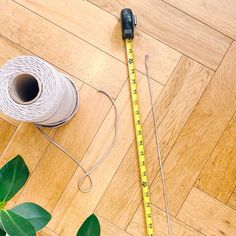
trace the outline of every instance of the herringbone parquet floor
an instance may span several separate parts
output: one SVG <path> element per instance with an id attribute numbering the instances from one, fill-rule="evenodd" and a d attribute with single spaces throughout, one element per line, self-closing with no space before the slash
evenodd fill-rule
<path id="1" fill-rule="evenodd" d="M 156 235 L 167 235 L 167 231 L 158 162 L 156 157 L 154 133 L 144 63 L 144 54 L 150 54 L 150 72 L 160 134 L 162 155 L 165 160 L 164 165 L 170 211 L 172 218 L 174 236 L 190 235 L 203 236 L 219 235 L 236 236 L 236 66 L 236 0 L 137 0 L 51 0 L 0 0 L 0 66 L 16 55 L 37 55 L 71 76 L 76 82 L 80 91 L 81 106 L 79 112 L 70 123 L 58 129 L 48 130 L 50 135 L 79 159 L 86 167 L 90 167 L 105 151 L 112 139 L 114 112 L 108 99 L 97 92 L 97 88 L 105 90 L 114 98 L 119 111 L 118 139 L 109 157 L 93 175 L 94 186 L 91 192 L 86 194 L 79 192 L 77 185 L 82 172 L 76 164 L 51 144 L 30 124 L 16 122 L 1 114 L 0 125 L 0 165 L 20 153 L 30 168 L 31 176 L 25 187 L 13 200 L 10 204 L 26 201 L 33 201 L 40 204 L 52 213 L 53 217 L 46 229 L 42 232 L 42 236 L 74 236 L 81 224 L 87 216 L 94 212 L 100 219 L 103 236 L 144 236 L 145 232 L 142 201 L 138 166 L 134 136 L 124 44 L 121 38 L 119 16 L 120 10 L 125 7 L 131 7 L 138 17 L 138 24 L 134 41 L 141 108 L 152 202 Z"/>

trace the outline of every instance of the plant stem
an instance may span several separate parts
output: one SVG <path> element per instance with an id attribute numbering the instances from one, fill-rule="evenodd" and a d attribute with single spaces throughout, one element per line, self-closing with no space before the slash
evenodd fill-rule
<path id="1" fill-rule="evenodd" d="M 7 202 L 0 202 L 0 210 L 4 209 L 5 205 L 6 207 Z"/>

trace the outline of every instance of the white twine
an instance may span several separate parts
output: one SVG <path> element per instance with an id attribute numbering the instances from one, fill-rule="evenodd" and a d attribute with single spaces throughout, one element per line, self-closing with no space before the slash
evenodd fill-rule
<path id="1" fill-rule="evenodd" d="M 66 149 L 56 142 L 40 128 L 41 127 L 36 126 L 40 132 L 44 135 L 44 137 L 48 140 L 59 149 L 71 158 L 82 170 L 84 174 L 79 179 L 78 183 L 78 187 L 81 192 L 86 193 L 90 192 L 93 186 L 93 181 L 91 177 L 91 174 L 108 158 L 115 144 L 117 138 L 118 118 L 118 113 L 116 105 L 110 95 L 103 91 L 99 90 L 97 91 L 108 97 L 112 104 L 114 108 L 115 115 L 114 126 L 114 131 L 113 138 L 110 144 L 106 150 L 101 157 L 101 158 L 96 161 L 95 165 L 88 170 L 86 170 L 81 162 L 74 156 L 68 151 Z M 88 179 L 89 183 L 84 187 L 83 185 L 86 179 Z"/>
<path id="2" fill-rule="evenodd" d="M 86 193 L 92 189 L 93 183 L 92 179 L 90 175 L 102 164 L 109 155 L 115 143 L 117 135 L 118 114 L 116 106 L 110 95 L 103 91 L 98 91 L 109 98 L 115 110 L 114 135 L 111 143 L 100 159 L 98 159 L 94 166 L 87 171 L 83 166 L 79 160 L 68 151 L 45 133 L 41 127 L 57 127 L 65 123 L 71 119 L 78 110 L 79 102 L 78 92 L 75 85 L 72 80 L 65 75 L 58 72 L 55 68 L 45 61 L 37 57 L 27 56 L 22 56 L 13 59 L 6 63 L 0 70 L 0 110 L 9 116 L 20 121 L 34 123 L 43 136 L 59 149 L 71 158 L 82 170 L 84 174 L 79 180 L 78 186 L 81 191 Z M 84 182 L 88 178 L 89 182 L 89 186 L 83 187 Z"/>
<path id="3" fill-rule="evenodd" d="M 160 170 L 162 185 L 164 201 L 165 207 L 166 217 L 168 229 L 168 235 L 171 236 L 172 236 L 172 228 L 171 221 L 168 204 L 168 199 L 166 187 L 164 172 L 163 166 L 163 162 L 161 154 L 160 140 L 159 135 L 159 131 L 157 125 L 157 118 L 156 113 L 154 107 L 153 97 L 151 88 L 151 84 L 150 80 L 148 63 L 149 57 L 149 55 L 145 55 L 145 66 L 147 79 L 148 83 L 148 87 L 151 104 L 151 109 L 153 118 L 154 126 L 155 137 L 157 152 L 157 154 L 159 162 Z"/>
<path id="4" fill-rule="evenodd" d="M 7 115 L 19 121 L 30 122 L 43 126 L 49 127 L 53 127 L 61 125 L 70 120 L 73 115 L 77 112 L 79 104 L 79 96 L 75 85 L 71 79 L 65 75 L 60 73 L 51 65 L 45 61 L 37 57 L 29 56 L 21 56 L 13 59 L 6 63 L 0 70 L 0 110 Z"/>

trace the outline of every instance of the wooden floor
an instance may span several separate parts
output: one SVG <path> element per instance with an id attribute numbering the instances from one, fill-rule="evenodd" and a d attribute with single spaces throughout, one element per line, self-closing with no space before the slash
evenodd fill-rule
<path id="1" fill-rule="evenodd" d="M 77 115 L 70 123 L 60 128 L 47 131 L 51 136 L 79 159 L 89 169 L 104 152 L 112 140 L 114 116 L 114 112 L 108 99 L 96 89 L 106 90 L 115 100 L 119 112 L 118 139 L 109 157 L 93 175 L 94 186 L 91 192 L 86 194 L 79 192 L 77 184 L 83 172 L 73 161 L 47 141 L 32 125 L 14 121 L 1 114 L 0 125 L 0 141 L 1 165 L 19 153 L 23 156 L 31 171 L 31 176 L 25 187 L 8 206 L 25 201 L 33 201 L 40 204 L 53 214 L 52 220 L 42 234 L 44 236 L 74 236 L 84 219 L 93 212 L 100 218 L 103 236 L 145 236 L 145 231 L 139 174 L 134 135 L 124 44 L 121 38 L 119 18 L 120 10 L 125 7 L 131 7 L 138 17 L 138 25 L 135 38 L 135 47 L 136 63 L 149 178 L 156 235 L 167 235 L 167 230 L 156 150 L 148 90 L 144 64 L 144 54 L 150 54 L 150 72 L 160 135 L 170 212 L 175 236 L 236 235 L 236 41 L 236 2 L 232 0 L 102 0 L 52 0 L 1 0 L 0 11 L 0 65 L 17 55 L 36 55 L 55 65 L 59 70 L 70 75 L 76 82 L 80 91 L 81 106 Z"/>

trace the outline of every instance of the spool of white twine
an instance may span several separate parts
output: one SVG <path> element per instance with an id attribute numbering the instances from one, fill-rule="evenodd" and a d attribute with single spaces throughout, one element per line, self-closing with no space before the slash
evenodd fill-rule
<path id="1" fill-rule="evenodd" d="M 110 95 L 103 91 L 97 91 L 108 97 L 115 109 L 114 134 L 113 140 L 105 152 L 100 159 L 96 161 L 95 165 L 87 170 L 83 166 L 77 158 L 55 141 L 42 130 L 40 126 L 51 127 L 57 127 L 69 121 L 77 111 L 79 106 L 79 94 L 73 81 L 65 75 L 60 73 L 51 65 L 45 61 L 37 57 L 27 56 L 22 56 L 13 59 L 6 63 L 0 70 L 0 110 L 9 116 L 20 121 L 29 122 L 34 123 L 38 129 L 44 136 L 47 139 L 59 149 L 69 156 L 71 159 L 81 167 L 84 174 L 80 179 L 78 184 L 79 188 L 82 192 L 88 192 L 91 190 L 93 183 L 90 175 L 96 170 L 109 155 L 115 143 L 117 135 L 118 114 L 116 106 Z M 87 177 L 89 180 L 89 186 L 83 187 L 83 182 Z"/>
<path id="2" fill-rule="evenodd" d="M 51 65 L 45 61 L 37 57 L 29 56 L 21 56 L 8 61 L 0 70 L 0 110 L 7 115 L 19 121 L 30 122 L 43 126 L 50 127 L 55 127 L 63 124 L 70 120 L 77 111 L 79 106 L 79 95 L 75 85 L 69 77 L 59 72 Z"/>

